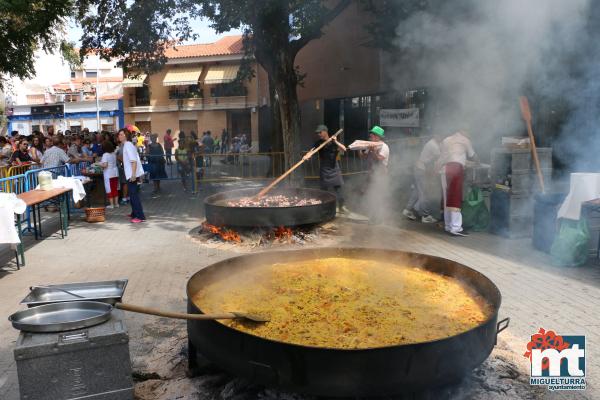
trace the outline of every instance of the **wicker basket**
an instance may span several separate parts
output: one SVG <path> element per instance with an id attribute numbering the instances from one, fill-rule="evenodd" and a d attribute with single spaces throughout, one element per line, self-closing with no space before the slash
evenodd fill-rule
<path id="1" fill-rule="evenodd" d="M 86 220 L 88 223 L 99 222 L 104 222 L 105 220 L 105 207 L 91 207 L 85 209 L 86 216 Z"/>

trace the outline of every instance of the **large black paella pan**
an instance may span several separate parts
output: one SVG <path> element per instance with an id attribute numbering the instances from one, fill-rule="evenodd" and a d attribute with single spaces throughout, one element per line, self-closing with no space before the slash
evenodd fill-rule
<path id="1" fill-rule="evenodd" d="M 244 189 L 222 192 L 209 196 L 204 200 L 206 221 L 210 224 L 220 226 L 249 227 L 293 226 L 319 223 L 334 219 L 336 212 L 336 196 L 331 193 L 317 189 L 301 188 L 275 189 L 269 192 L 268 196 L 284 196 L 288 198 L 314 200 L 319 204 L 283 206 L 257 207 L 239 206 L 231 205 L 231 201 L 237 199 L 251 197 L 257 194 L 261 188 L 256 189 Z"/>
<path id="2" fill-rule="evenodd" d="M 211 265 L 193 275 L 187 283 L 188 312 L 201 314 L 203 305 L 192 300 L 207 287 L 216 283 L 225 276 L 234 276 L 253 266 L 339 257 L 361 260 L 373 260 L 404 263 L 437 274 L 454 277 L 488 303 L 490 311 L 486 319 L 466 331 L 449 337 L 417 343 L 362 349 L 340 349 L 293 344 L 288 342 L 269 339 L 236 329 L 218 321 L 188 321 L 190 364 L 194 364 L 198 354 L 227 371 L 265 385 L 309 394 L 336 397 L 385 396 L 418 391 L 459 381 L 487 358 L 496 343 L 497 334 L 508 325 L 508 319 L 498 322 L 498 312 L 501 302 L 501 295 L 497 287 L 483 274 L 454 261 L 427 255 L 390 250 L 358 248 L 351 249 L 321 248 L 251 254 L 228 259 Z"/>

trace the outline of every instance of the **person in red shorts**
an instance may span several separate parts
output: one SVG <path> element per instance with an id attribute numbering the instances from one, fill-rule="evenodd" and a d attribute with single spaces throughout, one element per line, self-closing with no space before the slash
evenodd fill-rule
<path id="1" fill-rule="evenodd" d="M 119 182 L 116 156 L 115 152 L 115 148 L 111 141 L 106 140 L 101 143 L 103 154 L 100 163 L 103 169 L 105 190 L 106 190 L 107 197 L 110 203 L 107 208 L 119 208 L 118 199 L 118 192 Z"/>

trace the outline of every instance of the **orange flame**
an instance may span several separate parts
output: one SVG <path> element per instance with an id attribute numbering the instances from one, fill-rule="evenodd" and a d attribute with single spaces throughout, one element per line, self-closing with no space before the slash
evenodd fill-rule
<path id="1" fill-rule="evenodd" d="M 236 231 L 228 229 L 221 228 L 217 226 L 210 224 L 206 222 L 202 222 L 202 229 L 220 237 L 222 239 L 226 241 L 230 241 L 238 243 L 242 242 L 240 235 Z"/>
<path id="2" fill-rule="evenodd" d="M 279 227 L 274 229 L 275 238 L 281 241 L 287 240 L 288 242 L 292 240 L 291 239 L 293 235 L 293 231 L 292 229 L 288 227 L 281 226 Z"/>

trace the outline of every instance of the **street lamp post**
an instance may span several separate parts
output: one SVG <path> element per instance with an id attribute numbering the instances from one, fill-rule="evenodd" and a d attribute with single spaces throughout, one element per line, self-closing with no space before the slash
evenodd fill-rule
<path id="1" fill-rule="evenodd" d="M 98 53 L 96 55 L 96 88 L 95 92 L 96 98 L 96 111 L 97 127 L 97 131 L 100 132 L 101 131 L 100 116 L 99 95 L 99 63 L 100 57 Z"/>

